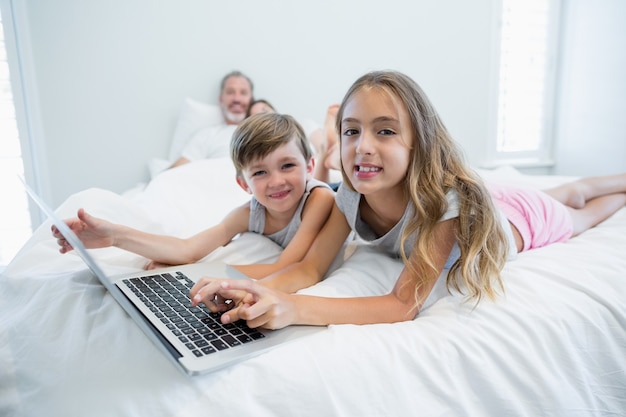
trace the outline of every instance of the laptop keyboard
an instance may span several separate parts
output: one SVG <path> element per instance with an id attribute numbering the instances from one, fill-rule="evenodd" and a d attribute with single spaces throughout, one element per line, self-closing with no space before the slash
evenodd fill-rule
<path id="1" fill-rule="evenodd" d="M 202 304 L 196 307 L 192 307 L 189 295 L 189 291 L 195 283 L 181 272 L 175 272 L 122 280 L 129 288 L 174 334 L 195 356 L 200 357 L 222 350 L 241 345 L 265 337 L 262 333 L 255 329 L 249 328 L 243 320 L 223 325 L 220 321 L 221 313 L 213 313 Z"/>

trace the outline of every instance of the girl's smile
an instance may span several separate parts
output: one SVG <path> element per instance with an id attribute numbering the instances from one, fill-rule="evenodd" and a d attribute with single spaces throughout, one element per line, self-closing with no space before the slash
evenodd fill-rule
<path id="1" fill-rule="evenodd" d="M 372 178 L 382 171 L 381 167 L 368 164 L 361 164 L 359 165 L 355 165 L 354 169 L 355 171 L 354 175 L 360 179 L 365 179 Z"/>

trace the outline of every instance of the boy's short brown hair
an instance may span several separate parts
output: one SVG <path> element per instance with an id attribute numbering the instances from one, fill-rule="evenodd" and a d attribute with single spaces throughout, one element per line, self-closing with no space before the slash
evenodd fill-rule
<path id="1" fill-rule="evenodd" d="M 296 141 L 307 163 L 312 158 L 313 154 L 308 140 L 301 125 L 291 116 L 275 113 L 263 113 L 248 117 L 238 126 L 231 139 L 230 154 L 238 175 L 242 175 L 242 170 L 251 163 L 268 155 L 282 145 L 292 140 Z"/>

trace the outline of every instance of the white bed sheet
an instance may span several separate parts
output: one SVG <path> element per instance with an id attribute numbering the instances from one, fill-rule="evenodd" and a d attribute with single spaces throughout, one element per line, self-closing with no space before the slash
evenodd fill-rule
<path id="1" fill-rule="evenodd" d="M 483 302 L 474 310 L 439 284 L 427 307 L 416 320 L 394 324 L 329 326 L 326 331 L 285 345 L 234 366 L 200 377 L 187 377 L 176 370 L 131 321 L 74 254 L 59 255 L 46 223 L 39 227 L 0 278 L 0 415 L 5 416 L 350 416 L 626 416 L 626 208 L 601 225 L 568 242 L 524 253 L 506 266 L 503 275 L 507 294 L 497 302 Z M 72 216 L 80 206 L 98 215 L 148 230 L 185 236 L 216 222 L 232 207 L 248 198 L 233 181 L 234 173 L 227 160 L 198 162 L 162 173 L 138 194 L 127 198 L 96 188 L 73 195 L 56 210 L 64 217 Z M 326 280 L 302 292 L 332 296 L 352 296 L 384 293 L 390 289 L 402 265 L 364 245 L 349 245 L 344 255 L 345 263 L 334 270 Z M 207 257 L 237 263 L 269 260 L 278 255 L 278 247 L 261 236 L 246 234 Z M 110 273 L 141 268 L 146 260 L 116 249 L 94 251 Z M 545 187 L 566 180 L 558 177 L 529 177 L 507 168 L 481 174 L 511 182 Z"/>

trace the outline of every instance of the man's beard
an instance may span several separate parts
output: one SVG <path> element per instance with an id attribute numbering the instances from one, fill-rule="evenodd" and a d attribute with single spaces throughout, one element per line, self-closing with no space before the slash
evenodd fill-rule
<path id="1" fill-rule="evenodd" d="M 230 111 L 225 108 L 223 110 L 224 116 L 226 120 L 232 123 L 237 124 L 241 122 L 245 119 L 246 115 L 242 113 L 238 113 L 238 114 L 230 112 Z"/>

